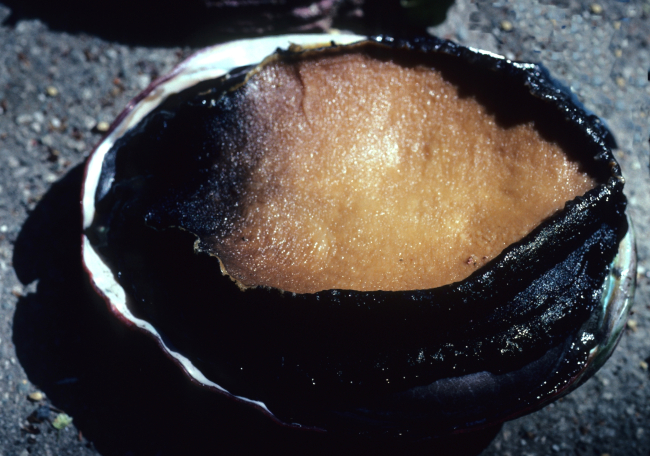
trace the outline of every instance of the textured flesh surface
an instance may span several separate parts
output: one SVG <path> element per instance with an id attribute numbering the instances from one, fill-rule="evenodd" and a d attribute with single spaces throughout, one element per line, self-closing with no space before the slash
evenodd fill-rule
<path id="1" fill-rule="evenodd" d="M 291 62 L 279 61 L 268 64 L 240 90 L 244 97 L 237 114 L 240 127 L 232 159 L 252 163 L 244 184 L 241 215 L 228 237 L 214 239 L 212 251 L 220 258 L 228 274 L 244 286 L 267 286 L 298 293 L 311 293 L 327 289 L 350 289 L 362 291 L 428 289 L 463 280 L 511 244 L 518 241 L 572 199 L 594 187 L 596 182 L 563 152 L 559 145 L 540 136 L 533 122 L 504 126 L 472 96 L 465 96 L 438 71 L 421 65 L 404 66 L 389 60 L 377 60 L 359 51 Z"/>

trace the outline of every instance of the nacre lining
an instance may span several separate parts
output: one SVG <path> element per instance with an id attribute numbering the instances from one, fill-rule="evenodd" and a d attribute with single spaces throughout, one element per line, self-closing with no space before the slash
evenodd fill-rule
<path id="1" fill-rule="evenodd" d="M 533 119 L 508 126 L 497 121 L 495 113 L 472 96 L 468 96 L 438 68 L 445 63 L 412 56 L 406 59 L 384 49 L 366 48 L 289 60 L 274 60 L 253 76 L 244 87 L 213 102 L 219 112 L 227 103 L 237 129 L 218 133 L 222 152 L 216 161 L 236 161 L 246 169 L 239 212 L 227 237 L 214 236 L 208 251 L 220 258 L 228 274 L 246 287 L 262 285 L 298 293 L 311 293 L 327 289 L 382 290 L 430 289 L 464 279 L 511 244 L 523 238 L 543 220 L 564 207 L 565 202 L 594 188 L 595 181 L 551 139 L 542 137 Z"/>

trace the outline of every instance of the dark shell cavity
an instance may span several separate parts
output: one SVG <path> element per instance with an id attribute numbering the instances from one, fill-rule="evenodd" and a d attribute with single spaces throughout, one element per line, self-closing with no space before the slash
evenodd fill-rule
<path id="1" fill-rule="evenodd" d="M 603 317 L 604 286 L 620 244 L 628 231 L 621 173 L 611 151 L 613 137 L 597 118 L 588 114 L 538 65 L 517 63 L 433 37 L 404 41 L 379 36 L 362 45 L 380 57 L 410 59 L 423 57 L 443 67 L 451 79 L 496 112 L 499 122 L 512 125 L 533 117 L 543 134 L 556 139 L 598 179 L 597 187 L 577 199 L 467 279 L 435 289 L 408 291 L 376 291 L 328 290 L 311 294 L 295 294 L 267 288 L 242 290 L 222 272 L 217 258 L 194 250 L 209 251 L 204 239 L 228 233 L 240 214 L 241 185 L 254 161 L 242 163 L 224 159 L 220 147 L 236 145 L 238 93 L 252 66 L 233 69 L 228 76 L 204 81 L 167 99 L 114 143 L 104 158 L 94 198 L 97 212 L 84 234 L 126 293 L 129 312 L 154 326 L 166 345 L 189 359 L 203 375 L 235 395 L 261 402 L 280 420 L 333 430 L 350 431 L 444 433 L 498 422 L 537 409 L 576 384 L 590 362 L 590 353 L 603 341 L 594 336 Z M 303 53 L 342 52 L 338 46 L 319 50 L 280 52 L 280 59 L 304 58 Z"/>

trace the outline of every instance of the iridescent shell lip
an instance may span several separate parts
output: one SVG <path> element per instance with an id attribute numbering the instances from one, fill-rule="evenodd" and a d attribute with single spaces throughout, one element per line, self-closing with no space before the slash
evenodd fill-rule
<path id="1" fill-rule="evenodd" d="M 405 41 L 384 37 L 371 38 L 372 42 L 457 56 L 475 65 L 514 76 L 534 95 L 556 106 L 559 114 L 582 128 L 586 139 L 600 149 L 596 158 L 610 167 L 611 177 L 589 198 L 580 198 L 571 205 L 573 212 L 580 214 L 580 207 L 612 200 L 608 206 L 616 215 L 618 222 L 613 222 L 617 245 L 605 267 L 604 280 L 591 288 L 599 293 L 598 303 L 580 323 L 541 354 L 536 352 L 531 362 L 511 370 L 466 369 L 461 366 L 459 373 L 417 385 L 411 383 L 386 391 L 375 385 L 370 390 L 379 393 L 379 398 L 359 402 L 347 409 L 302 411 L 294 404 L 298 399 L 271 397 L 261 399 L 249 394 L 239 394 L 215 380 L 213 373 L 196 355 L 177 345 L 154 323 L 135 315 L 129 303 L 129 294 L 101 253 L 92 233 L 97 215 L 96 202 L 109 192 L 112 184 L 106 158 L 117 140 L 125 135 L 169 96 L 194 86 L 197 82 L 216 79 L 240 68 L 256 65 L 279 48 L 286 49 L 292 44 L 307 48 L 358 43 L 368 38 L 354 35 L 291 35 L 233 42 L 208 48 L 193 55 L 167 75 L 155 81 L 125 108 L 100 144 L 94 149 L 87 162 L 82 193 L 82 213 L 83 219 L 82 253 L 84 266 L 97 293 L 121 321 L 153 337 L 168 356 L 181 367 L 192 381 L 259 410 L 283 425 L 309 429 L 396 434 L 411 431 L 412 435 L 425 434 L 442 434 L 477 429 L 531 412 L 562 396 L 589 378 L 609 357 L 616 345 L 632 302 L 636 267 L 633 229 L 624 215 L 623 179 L 610 149 L 613 143 L 611 135 L 598 119 L 585 113 L 569 93 L 552 81 L 544 69 L 534 64 L 512 62 L 500 56 L 433 38 Z M 302 306 L 313 305 L 318 309 L 317 301 L 328 300 L 334 307 L 320 311 L 319 317 L 336 320 L 340 308 L 346 306 L 362 310 L 356 311 L 346 310 L 355 321 L 363 321 L 363 312 L 371 311 L 376 322 L 384 323 L 394 317 L 386 308 L 397 295 L 384 292 L 361 293 L 342 290 L 333 290 L 310 296 L 293 296 Z M 415 302 L 413 310 L 399 316 L 412 319 L 422 318 L 421 309 L 429 302 L 424 290 L 400 295 L 404 299 Z M 502 408 L 493 406 L 504 394 L 498 390 L 516 386 L 523 397 Z M 436 352 L 424 347 L 413 352 L 411 364 L 418 365 L 418 356 L 449 357 L 442 347 Z M 504 261 L 525 253 L 530 244 L 530 239 L 502 254 Z M 268 289 L 248 292 L 246 299 L 252 302 L 270 300 Z M 291 321 L 299 323 L 302 314 L 289 304 L 286 313 Z M 531 384 L 542 369 L 545 373 L 544 386 Z M 553 230 L 546 226 L 533 235 L 552 237 Z M 333 394 L 354 395 L 355 391 L 333 389 Z M 578 216 L 564 223 L 573 229 L 580 220 Z M 323 401 L 310 398 L 315 408 L 323 407 Z M 488 275 L 499 272 L 489 271 L 479 280 L 490 281 Z M 496 311 L 485 318 L 494 320 L 500 316 Z M 562 220 L 556 220 L 553 227 L 562 226 Z M 283 400 L 293 404 L 285 409 Z"/>

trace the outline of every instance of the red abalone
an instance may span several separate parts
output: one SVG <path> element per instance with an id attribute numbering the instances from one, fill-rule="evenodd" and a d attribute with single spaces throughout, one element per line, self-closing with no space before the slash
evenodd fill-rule
<path id="1" fill-rule="evenodd" d="M 521 63 L 433 38 L 405 41 L 381 37 L 297 35 L 235 42 L 202 50 L 132 101 L 88 160 L 83 196 L 84 262 L 95 288 L 122 320 L 152 335 L 195 381 L 255 406 L 283 422 L 346 432 L 402 432 L 442 434 L 485 426 L 535 410 L 572 389 L 597 369 L 613 350 L 631 302 L 635 269 L 634 242 L 624 212 L 623 179 L 611 152 L 611 136 L 597 119 L 587 114 L 537 65 Z M 429 255 L 435 249 L 448 251 L 442 259 Z M 434 217 L 454 206 L 446 219 Z M 405 123 L 423 128 L 415 133 Z"/>

